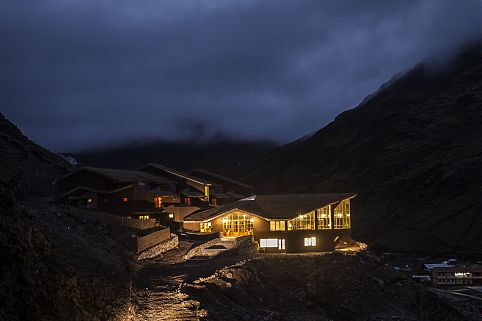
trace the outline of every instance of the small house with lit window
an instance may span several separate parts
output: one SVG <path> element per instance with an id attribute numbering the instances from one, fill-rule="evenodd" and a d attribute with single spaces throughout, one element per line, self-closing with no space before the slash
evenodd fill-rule
<path id="1" fill-rule="evenodd" d="M 183 224 L 183 229 L 203 233 L 211 233 L 218 232 L 227 237 L 232 237 L 252 235 L 262 251 L 269 252 L 311 252 L 332 251 L 338 241 L 351 236 L 351 210 L 350 201 L 357 195 L 352 193 L 333 193 L 329 194 L 298 194 L 276 195 L 257 195 L 246 198 L 218 207 L 194 213 L 185 217 Z"/>

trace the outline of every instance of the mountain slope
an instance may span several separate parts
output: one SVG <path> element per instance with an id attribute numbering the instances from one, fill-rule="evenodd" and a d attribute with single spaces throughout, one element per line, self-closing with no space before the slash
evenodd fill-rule
<path id="1" fill-rule="evenodd" d="M 118 236 L 127 232 L 89 224 L 71 217 L 58 209 L 50 196 L 55 195 L 52 181 L 64 174 L 70 169 L 70 165 L 61 158 L 32 142 L 19 131 L 17 127 L 0 114 L 0 258 L 0 320 L 114 320 L 130 309 L 130 273 L 128 267 L 129 259 Z"/>
<path id="2" fill-rule="evenodd" d="M 70 169 L 70 165 L 63 159 L 34 143 L 24 136 L 18 128 L 9 121 L 0 112 L 0 178 L 9 188 L 13 190 L 17 197 L 22 197 L 28 195 L 42 196 L 47 195 L 51 195 L 53 191 L 52 181 L 64 174 Z"/>
<path id="3" fill-rule="evenodd" d="M 353 203 L 353 231 L 354 237 L 382 248 L 417 251 L 459 251 L 482 252 L 482 221 L 480 196 L 482 191 L 482 53 L 479 45 L 465 51 L 441 70 L 434 70 L 433 66 L 422 63 L 355 108 L 341 114 L 330 124 L 305 141 L 292 143 L 277 149 L 270 153 L 250 171 L 245 180 L 263 192 L 357 192 L 358 196 Z"/>

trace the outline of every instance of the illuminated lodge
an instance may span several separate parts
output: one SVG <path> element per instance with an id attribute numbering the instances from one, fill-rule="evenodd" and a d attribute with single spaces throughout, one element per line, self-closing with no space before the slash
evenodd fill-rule
<path id="1" fill-rule="evenodd" d="M 194 213 L 186 216 L 183 225 L 184 229 L 204 233 L 220 232 L 223 236 L 230 237 L 253 235 L 261 250 L 268 252 L 309 252 L 332 251 L 339 240 L 350 237 L 351 231 L 351 216 L 350 201 L 356 194 L 339 193 L 337 194 L 303 194 L 281 195 L 259 195 L 250 197 L 204 211 Z"/>

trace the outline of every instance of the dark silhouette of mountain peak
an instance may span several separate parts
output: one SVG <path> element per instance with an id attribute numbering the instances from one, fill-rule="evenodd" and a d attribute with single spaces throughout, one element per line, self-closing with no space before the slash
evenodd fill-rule
<path id="1" fill-rule="evenodd" d="M 482 248 L 482 222 L 480 197 L 482 189 L 482 48 L 478 43 L 437 69 L 428 63 L 420 64 L 383 88 L 356 107 L 341 114 L 331 123 L 303 142 L 285 145 L 269 153 L 246 177 L 246 181 L 264 192 L 330 192 L 357 191 L 359 196 L 354 202 L 353 231 L 355 237 L 377 246 L 400 250 L 423 251 L 458 251 L 479 252 Z"/>

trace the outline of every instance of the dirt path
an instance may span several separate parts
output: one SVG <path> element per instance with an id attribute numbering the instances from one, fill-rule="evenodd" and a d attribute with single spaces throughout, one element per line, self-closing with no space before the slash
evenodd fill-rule
<path id="1" fill-rule="evenodd" d="M 193 300 L 179 290 L 183 283 L 192 281 L 202 277 L 207 277 L 213 274 L 219 269 L 236 263 L 244 258 L 237 256 L 226 256 L 207 260 L 193 261 L 183 261 L 182 256 L 190 249 L 190 243 L 181 240 L 179 248 L 170 252 L 164 256 L 145 263 L 142 268 L 138 271 L 134 285 L 138 300 L 139 311 L 137 317 L 139 321 L 156 321 L 165 320 L 174 321 L 197 320 L 206 315 L 206 311 L 201 309 L 198 301 Z"/>

